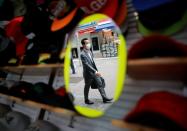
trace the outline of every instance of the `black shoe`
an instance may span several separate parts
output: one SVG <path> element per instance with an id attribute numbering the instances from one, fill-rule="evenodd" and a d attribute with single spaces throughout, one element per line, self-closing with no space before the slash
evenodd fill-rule
<path id="1" fill-rule="evenodd" d="M 103 103 L 112 103 L 110 102 L 114 99 L 112 98 L 103 98 Z"/>
<path id="2" fill-rule="evenodd" d="M 85 100 L 85 104 L 89 104 L 90 105 L 95 103 L 89 100 Z"/>

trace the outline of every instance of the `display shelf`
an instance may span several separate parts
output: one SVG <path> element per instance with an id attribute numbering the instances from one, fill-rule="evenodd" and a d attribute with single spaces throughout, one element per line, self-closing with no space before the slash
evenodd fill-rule
<path id="1" fill-rule="evenodd" d="M 168 57 L 166 58 L 154 58 L 140 59 L 136 59 L 128 60 L 128 64 L 127 68 L 128 68 L 127 72 L 130 77 L 137 79 L 145 79 L 164 80 L 176 80 L 185 81 L 187 77 L 187 57 Z"/>
<path id="2" fill-rule="evenodd" d="M 28 106 L 33 107 L 44 109 L 49 111 L 52 112 L 58 113 L 64 115 L 72 116 L 79 115 L 74 111 L 63 108 L 53 106 L 49 105 L 36 102 L 29 100 L 24 100 L 14 96 L 7 95 L 0 93 L 0 96 L 12 101 L 16 103 Z"/>
<path id="3" fill-rule="evenodd" d="M 50 69 L 61 68 L 65 67 L 64 66 L 63 62 L 62 64 L 58 63 L 59 64 L 44 64 L 32 65 L 28 65 L 12 66 L 8 66 L 0 67 L 0 70 L 6 72 L 10 73 L 21 74 L 26 70 L 33 70 L 28 74 L 33 75 L 38 75 L 42 72 L 44 72 Z"/>
<path id="4" fill-rule="evenodd" d="M 112 120 L 112 125 L 116 126 L 116 127 L 129 129 L 133 131 L 161 131 L 158 129 L 152 128 L 145 126 L 137 124 L 131 123 L 126 122 L 121 120 Z"/>

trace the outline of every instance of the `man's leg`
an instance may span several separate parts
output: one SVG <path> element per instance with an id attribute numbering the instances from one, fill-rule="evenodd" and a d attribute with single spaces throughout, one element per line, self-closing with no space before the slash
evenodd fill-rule
<path id="1" fill-rule="evenodd" d="M 112 99 L 113 98 L 108 98 L 106 95 L 102 82 L 100 78 L 101 77 L 95 77 L 96 83 L 97 81 L 98 89 L 99 91 L 103 100 L 103 103 L 106 103 L 111 101 Z"/>
<path id="2" fill-rule="evenodd" d="M 72 74 L 75 74 L 75 69 L 73 61 L 73 58 L 71 58 L 71 62 L 70 63 L 72 71 Z"/>
<path id="3" fill-rule="evenodd" d="M 91 100 L 90 102 L 88 95 L 89 95 L 89 91 L 92 81 L 92 79 L 88 79 L 90 80 L 85 80 L 84 94 L 85 102 L 87 104 L 94 104 Z"/>

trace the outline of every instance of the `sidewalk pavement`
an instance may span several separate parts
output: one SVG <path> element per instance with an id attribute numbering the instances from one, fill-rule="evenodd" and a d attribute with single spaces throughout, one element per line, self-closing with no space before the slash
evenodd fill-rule
<path id="1" fill-rule="evenodd" d="M 82 63 L 78 59 L 74 59 L 74 64 L 76 68 L 76 74 L 72 74 L 71 72 L 70 79 L 70 89 L 73 94 L 75 98 L 74 104 L 92 108 L 102 110 L 102 111 L 107 109 L 113 102 L 104 104 L 102 101 L 102 98 L 98 90 L 99 89 L 91 89 L 90 87 L 89 95 L 89 99 L 95 103 L 92 105 L 88 105 L 84 103 L 84 85 L 85 85 L 83 77 L 82 67 Z M 95 58 L 94 60 L 99 71 L 102 75 L 105 80 L 106 85 L 105 87 L 105 91 L 107 95 L 109 98 L 113 98 L 115 90 L 117 79 L 116 81 L 117 75 L 117 59 L 116 57 L 113 57 L 109 58 Z"/>

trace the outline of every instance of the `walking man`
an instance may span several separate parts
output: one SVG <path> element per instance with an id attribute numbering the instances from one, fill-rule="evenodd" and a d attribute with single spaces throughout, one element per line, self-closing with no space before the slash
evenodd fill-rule
<path id="1" fill-rule="evenodd" d="M 81 40 L 81 43 L 83 47 L 83 49 L 81 53 L 81 59 L 83 67 L 83 75 L 85 83 L 84 92 L 85 103 L 88 104 L 94 104 L 94 102 L 90 101 L 88 97 L 90 86 L 91 86 L 93 82 L 95 82 L 103 100 L 103 103 L 106 103 L 112 101 L 112 98 L 107 98 L 103 85 L 100 76 L 101 78 L 101 74 L 99 73 L 95 63 L 93 59 L 93 55 L 90 50 L 91 46 L 91 45 L 90 41 L 86 38 L 85 38 Z"/>

